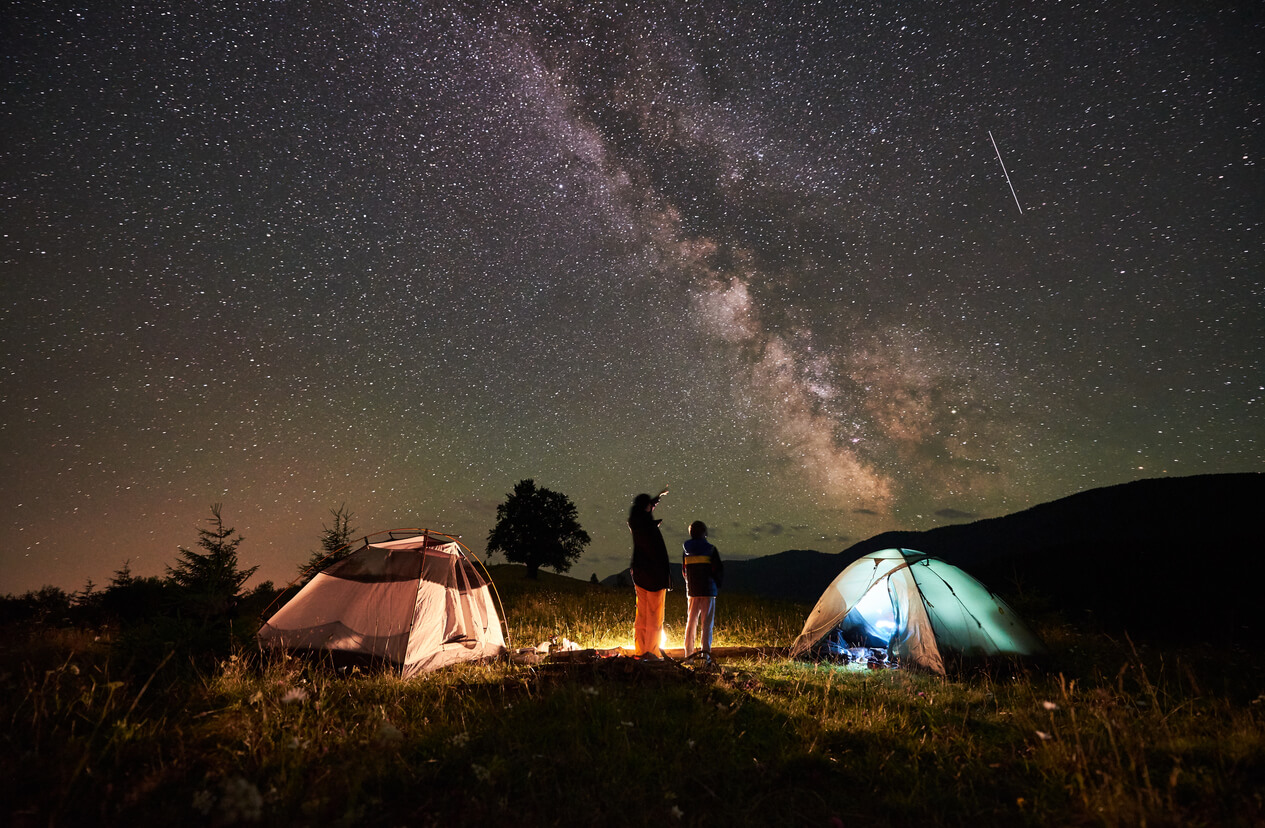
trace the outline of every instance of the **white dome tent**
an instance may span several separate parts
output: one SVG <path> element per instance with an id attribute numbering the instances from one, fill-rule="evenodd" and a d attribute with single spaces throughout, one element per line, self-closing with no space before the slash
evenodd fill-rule
<path id="1" fill-rule="evenodd" d="M 1041 642 L 1000 598 L 960 568 L 910 549 L 886 549 L 862 556 L 845 568 L 831 583 L 808 616 L 802 631 L 793 644 L 789 655 L 794 658 L 816 648 L 841 648 L 844 642 L 884 648 L 901 663 L 944 675 L 944 654 L 951 653 L 965 657 L 1034 656 L 1045 651 Z"/>
<path id="2" fill-rule="evenodd" d="M 355 551 L 322 570 L 262 626 L 257 637 L 261 646 L 291 650 L 325 652 L 342 662 L 391 664 L 406 678 L 460 662 L 493 658 L 504 654 L 505 644 L 500 618 L 495 608 L 486 571 L 481 574 L 470 551 L 455 538 L 426 530 L 392 530 L 365 537 Z"/>

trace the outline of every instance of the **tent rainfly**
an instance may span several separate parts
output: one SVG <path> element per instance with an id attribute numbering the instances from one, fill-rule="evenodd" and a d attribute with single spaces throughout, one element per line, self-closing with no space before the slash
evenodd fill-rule
<path id="1" fill-rule="evenodd" d="M 819 647 L 843 646 L 840 642 L 860 646 L 885 647 L 898 661 L 943 675 L 945 652 L 967 657 L 1012 656 L 1035 656 L 1045 651 L 1041 642 L 1000 598 L 960 568 L 910 549 L 886 549 L 862 556 L 846 567 L 832 582 L 808 616 L 802 631 L 791 647 L 792 658 Z"/>
<path id="2" fill-rule="evenodd" d="M 502 627 L 489 590 L 490 581 L 479 573 L 468 550 L 454 538 L 422 530 L 395 530 L 366 537 L 357 550 L 321 571 L 265 623 L 257 635 L 261 646 L 301 651 L 326 651 L 338 662 L 391 664 L 406 678 L 460 662 L 497 657 L 505 651 Z M 386 539 L 372 543 L 370 538 L 386 535 Z"/>

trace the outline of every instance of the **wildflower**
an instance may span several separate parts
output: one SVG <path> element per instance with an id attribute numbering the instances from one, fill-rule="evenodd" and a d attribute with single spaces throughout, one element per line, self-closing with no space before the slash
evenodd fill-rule
<path id="1" fill-rule="evenodd" d="M 1053 739 L 1052 735 L 1048 733 L 1043 731 L 1037 730 L 1036 733 L 1040 740 L 1047 741 Z"/>
<path id="2" fill-rule="evenodd" d="M 379 728 L 377 736 L 377 741 L 382 744 L 398 743 L 403 741 L 404 735 L 398 728 L 388 721 L 383 721 Z"/>
<path id="3" fill-rule="evenodd" d="M 262 818 L 263 798 L 255 784 L 239 776 L 226 780 L 219 808 L 224 825 L 239 822 L 257 822 Z"/>
<path id="4" fill-rule="evenodd" d="M 1053 711 L 1058 709 L 1057 703 L 1048 700 L 1042 702 L 1042 706 L 1045 710 L 1049 711 Z"/>
<path id="5" fill-rule="evenodd" d="M 481 782 L 485 782 L 489 781 L 491 777 L 491 773 L 489 769 L 479 764 L 472 764 L 471 768 L 477 780 Z"/>
<path id="6" fill-rule="evenodd" d="M 467 731 L 453 735 L 449 740 L 450 744 L 455 747 L 465 747 L 469 742 L 469 735 Z"/>
<path id="7" fill-rule="evenodd" d="M 205 816 L 209 814 L 214 805 L 215 797 L 209 790 L 203 789 L 195 793 L 192 802 L 192 807 Z"/>
<path id="8" fill-rule="evenodd" d="M 680 807 L 676 805 L 673 805 L 669 812 L 673 817 L 679 820 L 684 816 L 684 813 Z"/>
<path id="9" fill-rule="evenodd" d="M 308 698 L 308 692 L 302 688 L 294 687 L 287 691 L 281 698 L 281 704 L 292 704 L 301 703 Z"/>
<path id="10" fill-rule="evenodd" d="M 598 691 L 595 687 L 591 686 L 586 686 L 581 688 L 581 692 L 590 695 L 594 696 L 598 695 Z"/>

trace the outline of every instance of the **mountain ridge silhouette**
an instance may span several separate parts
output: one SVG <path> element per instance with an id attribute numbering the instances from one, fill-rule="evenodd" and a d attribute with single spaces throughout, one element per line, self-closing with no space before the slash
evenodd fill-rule
<path id="1" fill-rule="evenodd" d="M 1083 491 L 1004 516 L 916 531 L 886 531 L 835 553 L 796 549 L 760 558 L 727 561 L 724 591 L 756 594 L 766 598 L 814 603 L 842 568 L 866 553 L 893 547 L 913 549 L 954 563 L 1002 595 L 1031 597 L 1074 620 L 1088 619 L 1107 628 L 1174 633 L 1220 629 L 1229 636 L 1261 628 L 1257 579 L 1265 544 L 1261 542 L 1257 509 L 1265 500 L 1265 472 L 1146 479 Z"/>

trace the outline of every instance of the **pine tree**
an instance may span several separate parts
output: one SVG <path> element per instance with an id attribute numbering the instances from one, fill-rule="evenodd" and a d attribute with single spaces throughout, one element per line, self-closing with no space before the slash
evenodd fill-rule
<path id="1" fill-rule="evenodd" d="M 115 573 L 102 594 L 102 610 L 105 616 L 125 625 L 150 620 L 161 615 L 169 594 L 175 588 L 170 582 L 156 576 L 137 577 L 133 573 L 129 558 Z"/>
<path id="2" fill-rule="evenodd" d="M 120 569 L 116 570 L 107 589 L 117 588 L 121 589 L 129 587 L 136 580 L 132 574 L 132 570 L 130 564 L 130 559 L 126 559 L 123 565 Z"/>
<path id="3" fill-rule="evenodd" d="M 244 539 L 240 534 L 234 537 L 235 529 L 225 526 L 221 513 L 222 505 L 216 502 L 211 508 L 210 529 L 199 528 L 198 546 L 202 552 L 179 548 L 180 558 L 175 566 L 166 568 L 168 581 L 186 592 L 207 600 L 221 599 L 230 603 L 237 598 L 244 584 L 258 568 L 239 569 L 237 548 Z"/>
<path id="4" fill-rule="evenodd" d="M 350 542 L 355 530 L 350 523 L 354 516 L 343 503 L 337 510 L 331 509 L 330 513 L 333 518 L 333 526 L 323 526 L 319 550 L 312 553 L 308 562 L 299 567 L 301 583 L 305 584 L 321 570 L 333 563 L 346 557 L 351 554 Z"/>

